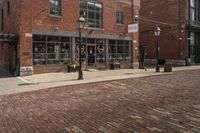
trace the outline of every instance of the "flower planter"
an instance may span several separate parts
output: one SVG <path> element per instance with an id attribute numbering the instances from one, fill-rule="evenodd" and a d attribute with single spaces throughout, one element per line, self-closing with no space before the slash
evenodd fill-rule
<path id="1" fill-rule="evenodd" d="M 71 65 L 69 66 L 67 66 L 67 72 L 70 72 L 68 73 L 73 72 L 77 72 L 79 70 L 79 66 L 73 65 L 75 66 Z"/>
<path id="2" fill-rule="evenodd" d="M 120 64 L 116 64 L 112 63 L 111 65 L 110 63 L 110 68 L 111 70 L 120 69 Z"/>

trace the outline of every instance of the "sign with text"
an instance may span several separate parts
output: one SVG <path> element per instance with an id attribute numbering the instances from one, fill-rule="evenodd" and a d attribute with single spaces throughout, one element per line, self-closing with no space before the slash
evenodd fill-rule
<path id="1" fill-rule="evenodd" d="M 138 24 L 129 24 L 128 27 L 128 33 L 131 33 L 138 32 L 138 26 L 139 28 Z"/>

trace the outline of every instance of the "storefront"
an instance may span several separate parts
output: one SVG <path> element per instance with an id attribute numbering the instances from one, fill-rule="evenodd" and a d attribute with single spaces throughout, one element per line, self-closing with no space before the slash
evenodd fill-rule
<path id="1" fill-rule="evenodd" d="M 91 68 L 104 69 L 109 68 L 109 64 L 115 61 L 117 61 L 124 65 L 124 68 L 130 68 L 131 66 L 132 59 L 131 57 L 132 53 L 132 49 L 131 40 L 127 39 L 116 39 L 92 38 L 86 38 L 86 37 L 81 40 L 82 42 L 82 57 L 83 63 L 87 68 Z M 80 41 L 78 37 L 61 36 L 43 35 L 35 35 L 37 34 L 33 35 L 33 66 L 41 66 L 46 67 L 44 66 L 59 65 L 66 65 L 73 61 L 78 61 L 79 57 L 78 49 L 79 49 L 78 45 Z"/>
<path id="2" fill-rule="evenodd" d="M 189 53 L 190 63 L 193 64 L 199 64 L 200 62 L 200 33 L 197 31 L 191 31 L 190 34 L 189 39 L 190 37 L 189 42 Z"/>

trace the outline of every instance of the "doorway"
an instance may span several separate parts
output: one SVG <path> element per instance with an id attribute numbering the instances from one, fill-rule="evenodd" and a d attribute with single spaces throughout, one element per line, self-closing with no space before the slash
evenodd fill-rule
<path id="1" fill-rule="evenodd" d="M 88 57 L 87 64 L 88 62 L 88 67 L 95 67 L 95 62 L 96 64 L 95 59 L 95 53 L 96 53 L 95 49 L 95 45 L 87 45 L 87 53 Z"/>

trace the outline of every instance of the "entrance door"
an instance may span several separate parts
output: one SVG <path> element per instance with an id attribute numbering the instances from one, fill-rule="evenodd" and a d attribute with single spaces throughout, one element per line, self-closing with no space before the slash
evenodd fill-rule
<path id="1" fill-rule="evenodd" d="M 95 65 L 95 46 L 91 45 L 88 45 L 87 47 L 88 61 L 88 66 L 90 67 L 94 67 Z"/>

